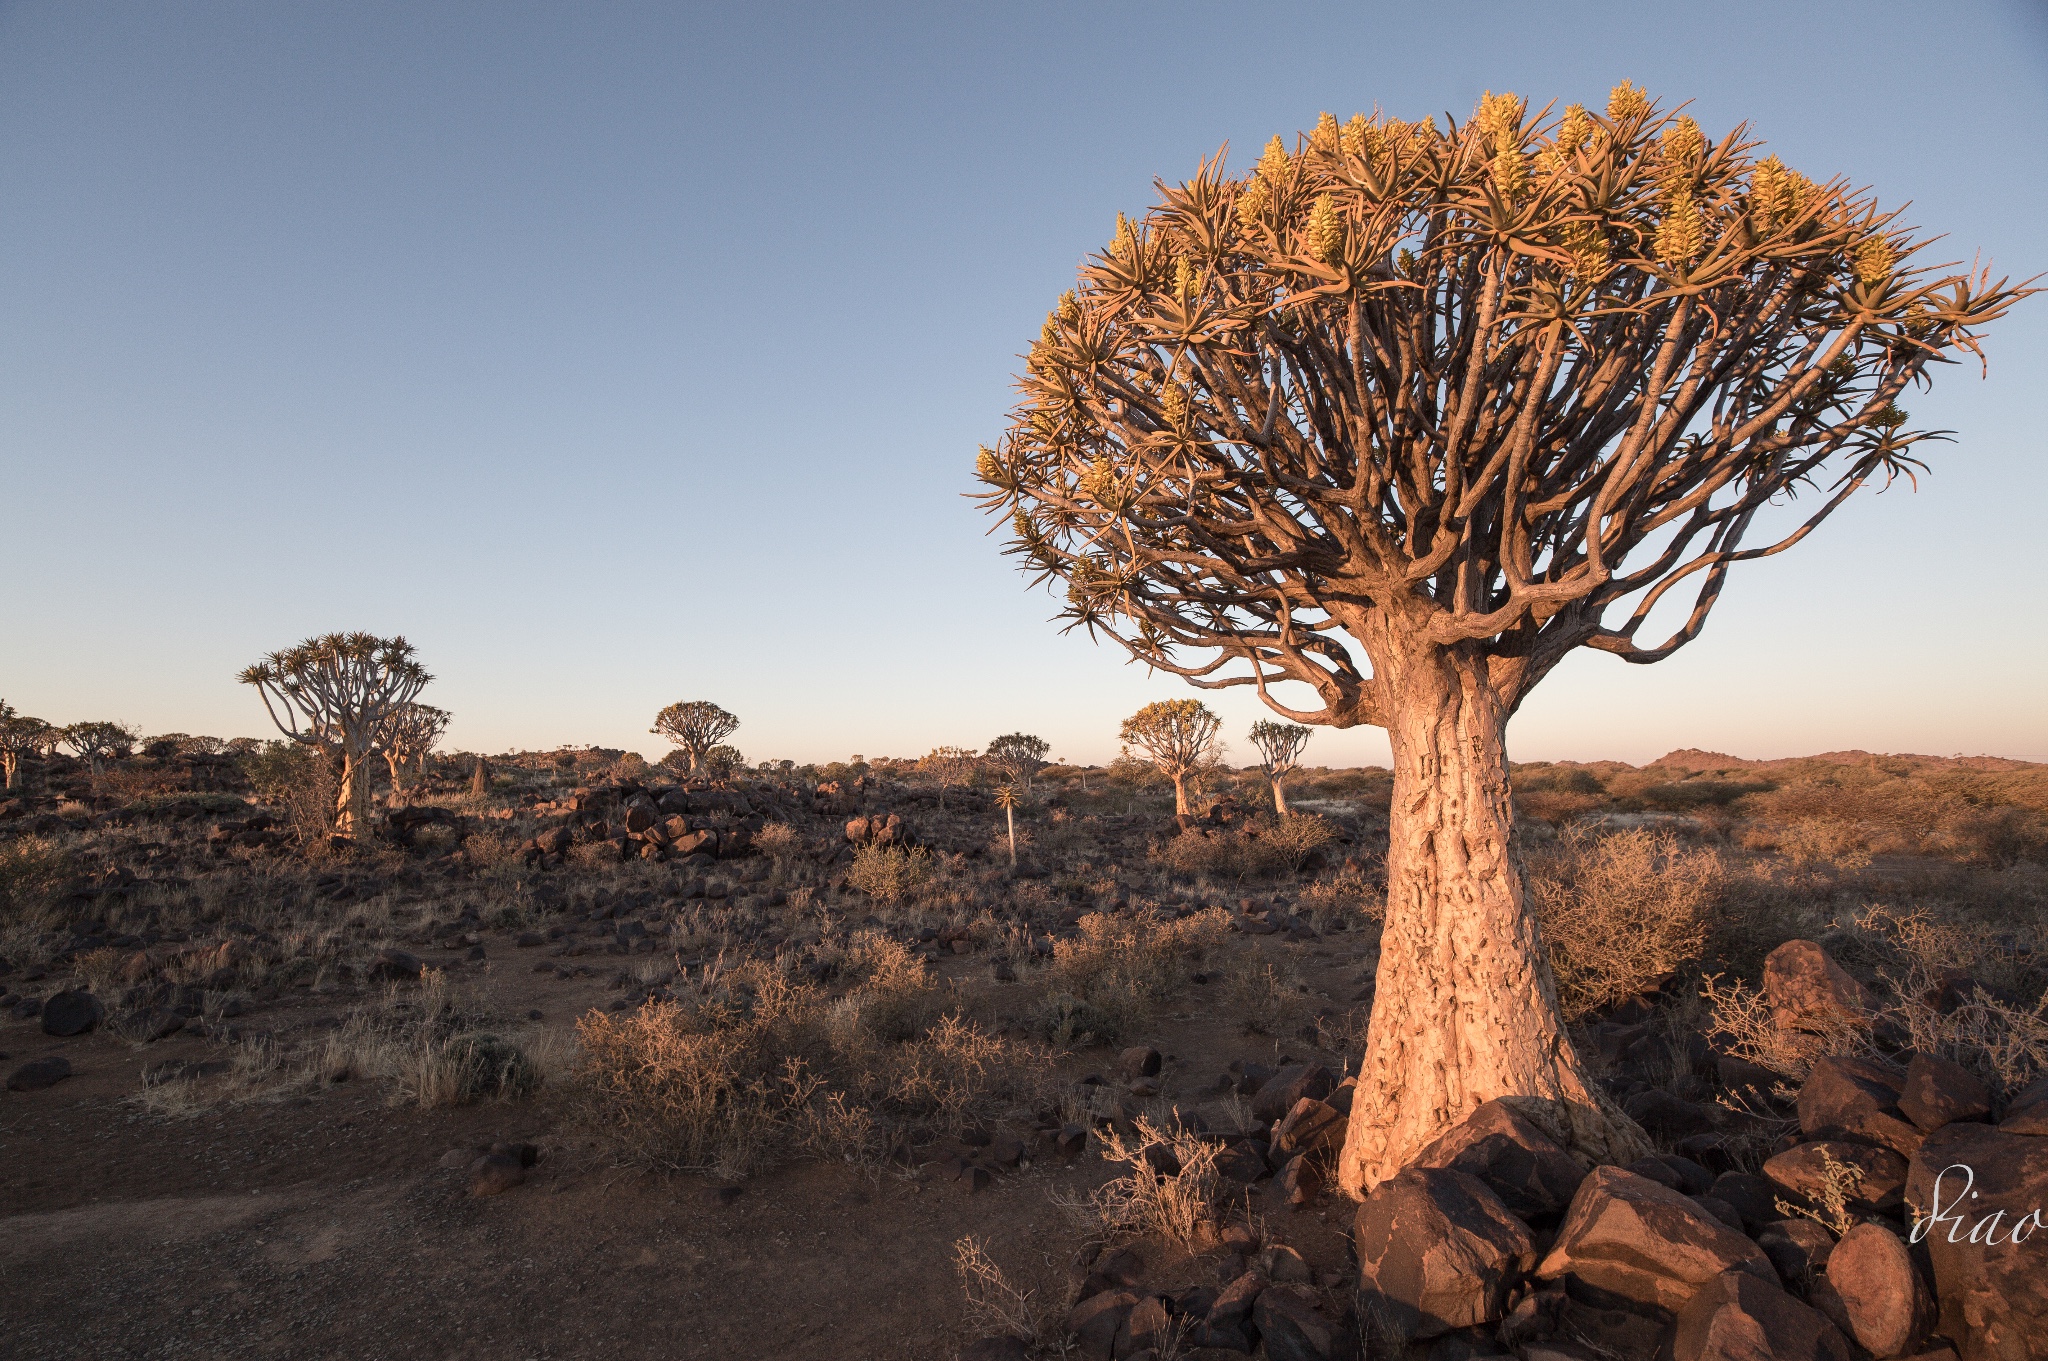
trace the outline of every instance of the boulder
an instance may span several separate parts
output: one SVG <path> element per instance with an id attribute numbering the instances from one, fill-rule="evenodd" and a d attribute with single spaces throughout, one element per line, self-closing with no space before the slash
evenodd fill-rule
<path id="1" fill-rule="evenodd" d="M 1586 1174 L 1578 1162 L 1523 1115 L 1498 1098 L 1481 1105 L 1461 1122 L 1426 1146 L 1416 1158 L 1415 1167 L 1454 1169 L 1477 1177 L 1493 1191 L 1511 1212 L 1527 1220 L 1564 1212 Z"/>
<path id="2" fill-rule="evenodd" d="M 1264 1124 L 1281 1119 L 1304 1097 L 1323 1098 L 1331 1094 L 1336 1081 L 1328 1069 L 1320 1065 L 1286 1065 L 1261 1086 L 1252 1098 L 1251 1107 L 1254 1118 Z"/>
<path id="3" fill-rule="evenodd" d="M 1156 1077 L 1161 1072 L 1162 1058 L 1158 1050 L 1148 1046 L 1138 1046 L 1124 1049 L 1119 1057 L 1118 1064 L 1120 1074 L 1127 1079 Z"/>
<path id="4" fill-rule="evenodd" d="M 104 1019 L 105 1007 L 89 991 L 67 990 L 58 992 L 45 999 L 41 1007 L 42 1029 L 45 1034 L 62 1038 L 74 1037 L 90 1032 Z"/>
<path id="5" fill-rule="evenodd" d="M 1623 1110 L 1650 1134 L 1674 1140 L 1711 1132 L 1715 1127 L 1713 1118 L 1705 1108 L 1655 1087 L 1631 1095 L 1623 1103 Z"/>
<path id="6" fill-rule="evenodd" d="M 1120 1358 L 1128 1358 L 1149 1350 L 1156 1352 L 1166 1344 L 1172 1325 L 1171 1316 L 1165 1299 L 1156 1295 L 1147 1295 L 1124 1317 L 1113 1346 L 1113 1354 Z"/>
<path id="7" fill-rule="evenodd" d="M 1818 1060 L 1799 1092 L 1798 1111 L 1802 1130 L 1809 1135 L 1844 1134 L 1864 1142 L 1885 1146 L 1905 1157 L 1911 1157 L 1924 1133 L 1903 1116 L 1898 1105 L 1907 1075 L 1892 1065 L 1867 1058 L 1836 1057 Z"/>
<path id="8" fill-rule="evenodd" d="M 1764 964 L 1764 991 L 1779 1029 L 1802 1030 L 1825 1029 L 1844 1020 L 1863 1020 L 1870 1008 L 1869 994 L 1858 981 L 1848 975 L 1824 948 L 1810 940 L 1790 940 L 1769 953 Z"/>
<path id="9" fill-rule="evenodd" d="M 1908 1066 L 1897 1104 L 1902 1113 L 1925 1133 L 1960 1120 L 1982 1120 L 1990 1114 L 1991 1096 L 1988 1086 L 1974 1074 L 1957 1064 L 1934 1055 L 1918 1054 Z"/>
<path id="10" fill-rule="evenodd" d="M 1615 1306 L 1666 1318 L 1675 1315 L 1699 1289 L 1729 1270 L 1746 1271 L 1775 1286 L 1777 1273 L 1757 1244 L 1717 1221 L 1681 1193 L 1618 1167 L 1599 1167 L 1589 1174 L 1576 1193 L 1552 1248 L 1536 1272 L 1544 1280 L 1564 1279 L 1575 1295 L 1589 1303 Z"/>
<path id="11" fill-rule="evenodd" d="M 1758 1064 L 1730 1055 L 1719 1055 L 1715 1062 L 1716 1073 L 1725 1090 L 1752 1109 L 1764 1110 L 1776 1105 L 1775 1089 L 1785 1080 L 1780 1075 Z"/>
<path id="12" fill-rule="evenodd" d="M 2035 1135 L 2048 1135 L 2048 1076 L 2035 1081 L 2010 1098 L 1998 1128 L 2008 1132 Z"/>
<path id="13" fill-rule="evenodd" d="M 477 1197 L 495 1196 L 522 1184 L 526 1178 L 526 1171 L 520 1157 L 515 1153 L 494 1150 L 475 1160 L 469 1169 L 470 1195 Z"/>
<path id="14" fill-rule="evenodd" d="M 1306 1096 L 1298 1101 L 1276 1129 L 1271 1147 L 1276 1155 L 1289 1156 L 1297 1154 L 1337 1153 L 1346 1135 L 1347 1118 L 1323 1101 Z"/>
<path id="15" fill-rule="evenodd" d="M 1756 1242 L 1769 1258 L 1783 1282 L 1803 1290 L 1822 1273 L 1836 1240 L 1828 1230 L 1813 1220 L 1801 1217 L 1791 1217 L 1766 1225 L 1756 1233 Z"/>
<path id="16" fill-rule="evenodd" d="M 541 832 L 534 837 L 534 844 L 543 855 L 554 855 L 565 854 L 573 845 L 573 834 L 568 826 L 558 826 Z"/>
<path id="17" fill-rule="evenodd" d="M 419 958 L 405 951 L 393 948 L 386 948 L 378 951 L 369 967 L 368 974 L 373 981 L 388 981 L 420 978 L 424 970 L 424 964 Z"/>
<path id="18" fill-rule="evenodd" d="M 1268 1281 L 1261 1272 L 1246 1270 L 1235 1276 L 1221 1287 L 1207 1314 L 1206 1321 L 1210 1326 L 1222 1329 L 1242 1330 L 1250 1318 L 1258 1295 L 1268 1286 Z"/>
<path id="19" fill-rule="evenodd" d="M 1130 1291 L 1119 1290 L 1100 1292 L 1082 1300 L 1070 1311 L 1067 1322 L 1068 1331 L 1074 1335 L 1078 1354 L 1088 1361 L 1112 1361 L 1115 1343 L 1126 1318 L 1139 1305 L 1139 1297 Z"/>
<path id="20" fill-rule="evenodd" d="M 17 1067 L 6 1079 L 6 1090 L 25 1092 L 45 1089 L 71 1076 L 73 1071 L 68 1060 L 60 1056 L 50 1056 L 29 1061 Z"/>
<path id="21" fill-rule="evenodd" d="M 1361 1205 L 1355 1219 L 1354 1243 L 1359 1265 L 1359 1292 L 1365 1308 L 1407 1338 L 1430 1338 L 1454 1329 L 1493 1323 L 1501 1316 L 1509 1294 L 1535 1264 L 1535 1247 L 1529 1231 L 1481 1179 L 1452 1169 L 1409 1167 L 1374 1189 Z"/>
<path id="22" fill-rule="evenodd" d="M 1790 1296 L 1780 1287 L 1743 1271 L 1731 1271 L 1704 1284 L 1678 1313 L 1671 1354 L 1674 1361 L 1854 1361 L 1854 1352 L 1838 1330 L 1820 1313 Z"/>
<path id="23" fill-rule="evenodd" d="M 1775 1201 L 1780 1192 L 1766 1179 L 1749 1173 L 1729 1172 L 1717 1177 L 1707 1193 L 1734 1207 L 1742 1218 L 1746 1229 L 1753 1234 L 1764 1226 L 1783 1218 L 1783 1212 L 1776 1209 Z"/>
<path id="24" fill-rule="evenodd" d="M 1253 1312 L 1253 1322 L 1262 1340 L 1267 1361 L 1355 1361 L 1358 1356 L 1358 1336 L 1350 1320 L 1327 1311 L 1313 1288 L 1301 1285 L 1272 1285 L 1259 1294 Z"/>
<path id="25" fill-rule="evenodd" d="M 164 1039 L 186 1028 L 187 1018 L 176 1011 L 163 1007 L 145 1007 L 132 1010 L 118 1017 L 113 1028 L 125 1038 L 138 1042 L 151 1043 Z"/>
<path id="26" fill-rule="evenodd" d="M 1836 1321 L 1878 1361 L 1903 1357 L 1918 1349 L 1933 1329 L 1935 1311 L 1934 1298 L 1913 1263 L 1905 1243 L 1888 1228 L 1867 1221 L 1849 1229 L 1826 1260 L 1826 1281 L 1841 1309 Z"/>
<path id="27" fill-rule="evenodd" d="M 1818 1207 L 1823 1204 L 1828 1177 L 1844 1175 L 1830 1169 L 1849 1169 L 1856 1179 L 1852 1189 L 1847 1190 L 1846 1203 L 1851 1215 L 1886 1214 L 1898 1211 L 1907 1180 L 1908 1161 L 1890 1149 L 1840 1140 L 1824 1140 L 1800 1144 L 1768 1160 L 1763 1167 L 1764 1176 L 1791 1196 Z"/>
<path id="28" fill-rule="evenodd" d="M 2039 1356 L 2048 1333 L 2048 1238 L 2037 1231 L 2048 1215 L 2048 1139 L 1960 1121 L 1931 1134 L 1912 1161 L 1905 1200 L 1917 1219 L 1910 1237 L 1925 1245 L 1931 1263 L 1941 1334 L 1956 1343 L 1963 1361 L 2010 1361 Z"/>

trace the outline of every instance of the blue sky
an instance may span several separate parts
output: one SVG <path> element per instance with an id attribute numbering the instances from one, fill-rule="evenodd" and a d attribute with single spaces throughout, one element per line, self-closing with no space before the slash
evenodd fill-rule
<path id="1" fill-rule="evenodd" d="M 713 698 L 738 713 L 749 758 L 905 754 L 1031 729 L 1069 760 L 1107 759 L 1122 715 L 1186 688 L 1051 626 L 967 499 L 974 448 L 1001 430 L 1017 354 L 1116 218 L 1228 140 L 1241 160 L 1328 111 L 1465 115 L 1484 89 L 1595 103 L 1621 77 L 1693 107 L 1710 134 L 1746 118 L 1787 162 L 1817 178 L 1844 172 L 2016 277 L 2048 268 L 2048 23 L 2032 3 L 1578 4 L 1509 4 L 885 6 L 66 4 L 0 4 L 0 696 L 52 722 L 115 717 L 152 730 L 262 735 L 262 706 L 232 676 L 267 650 L 335 628 L 406 634 L 438 679 L 427 696 L 457 714 L 451 744 L 488 750 L 587 741 L 659 752 L 650 716 L 675 698 Z M 1993 330 L 1990 378 L 1952 368 L 1913 416 L 1960 432 L 1920 489 L 1862 498 L 1801 547 L 1737 575 L 1701 641 L 1652 668 L 1582 654 L 1546 680 L 1509 732 L 1516 758 L 1647 758 L 1689 744 L 1760 757 L 1835 749 L 2048 755 L 2039 388 L 2048 354 L 2048 298 Z M 1384 738 L 1364 729 L 1317 736 L 1311 761 L 1384 761 Z M 1241 758 L 1255 699 L 1219 698 Z"/>

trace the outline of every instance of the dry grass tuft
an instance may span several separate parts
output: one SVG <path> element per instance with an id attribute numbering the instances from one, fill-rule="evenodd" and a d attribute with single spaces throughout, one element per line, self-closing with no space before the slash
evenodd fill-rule
<path id="1" fill-rule="evenodd" d="M 1721 894 L 1724 873 L 1719 855 L 1706 848 L 1686 849 L 1673 833 L 1640 828 L 1604 834 L 1567 826 L 1558 839 L 1530 857 L 1528 883 L 1567 1019 L 1576 1019 L 1630 997 L 1653 991 L 1699 957 L 1708 937 L 1710 915 Z"/>
<path id="2" fill-rule="evenodd" d="M 1111 1239 L 1155 1234 L 1185 1247 L 1196 1247 L 1214 1221 L 1224 1182 L 1215 1164 L 1221 1147 L 1177 1126 L 1164 1127 L 1142 1114 L 1134 1122 L 1128 1139 L 1113 1126 L 1102 1132 L 1104 1159 L 1127 1165 L 1131 1171 L 1096 1188 L 1084 1201 L 1062 1202 L 1096 1221 Z"/>

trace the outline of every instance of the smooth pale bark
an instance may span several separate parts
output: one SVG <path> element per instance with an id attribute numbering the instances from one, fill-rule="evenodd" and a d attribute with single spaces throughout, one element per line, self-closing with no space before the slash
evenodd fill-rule
<path id="1" fill-rule="evenodd" d="M 390 801 L 393 806 L 397 805 L 402 793 L 402 776 L 406 761 L 386 750 L 385 757 L 389 770 L 391 787 Z"/>
<path id="2" fill-rule="evenodd" d="M 0 768 L 4 768 L 4 788 L 8 790 L 16 789 L 18 781 L 19 759 L 17 752 L 9 751 L 0 751 Z"/>
<path id="3" fill-rule="evenodd" d="M 337 800 L 336 832 L 351 837 L 362 835 L 369 827 L 370 785 L 368 766 L 365 757 L 344 753 Z"/>
<path id="4" fill-rule="evenodd" d="M 1178 773 L 1173 776 L 1175 792 L 1176 815 L 1186 815 L 1190 812 L 1185 787 L 1185 773 Z"/>
<path id="5" fill-rule="evenodd" d="M 1628 1162 L 1651 1151 L 1643 1134 L 1590 1079 L 1566 1032 L 1511 835 L 1512 811 L 1503 738 L 1506 714 L 1486 678 L 1486 660 L 1428 647 L 1373 660 L 1395 704 L 1387 724 L 1395 763 L 1386 915 L 1371 1026 L 1339 1169 L 1340 1185 L 1359 1196 L 1404 1168 L 1425 1145 L 1489 1099 L 1504 1097 L 1573 1150 L 1597 1162 Z"/>
<path id="6" fill-rule="evenodd" d="M 1287 806 L 1282 776 L 1276 774 L 1270 778 L 1271 789 L 1277 815 L 1284 819 L 1290 815 L 1290 811 Z"/>

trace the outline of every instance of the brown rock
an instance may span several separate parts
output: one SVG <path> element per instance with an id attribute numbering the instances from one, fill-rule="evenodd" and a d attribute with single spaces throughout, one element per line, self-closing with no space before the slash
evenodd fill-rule
<path id="1" fill-rule="evenodd" d="M 470 1195 L 477 1197 L 495 1196 L 521 1185 L 526 1178 L 526 1171 L 518 1155 L 506 1152 L 490 1152 L 475 1161 L 470 1168 Z"/>
<path id="2" fill-rule="evenodd" d="M 1407 1338 L 1430 1338 L 1454 1329 L 1493 1323 L 1501 1316 L 1509 1293 L 1535 1264 L 1535 1248 L 1528 1230 L 1481 1180 L 1469 1174 L 1447 1169 L 1410 1167 L 1375 1188 L 1358 1209 L 1353 1237 L 1359 1264 L 1359 1290 L 1366 1307 Z"/>
<path id="3" fill-rule="evenodd" d="M 1901 1112 L 1923 1131 L 1929 1132 L 1959 1120 L 1980 1120 L 1988 1116 L 1991 1106 L 1989 1089 L 1981 1079 L 1961 1066 L 1938 1056 L 1921 1054 L 1915 1056 L 1906 1070 L 1905 1081 L 1897 1102 Z"/>
<path id="4" fill-rule="evenodd" d="M 1679 1312 L 1672 1345 L 1672 1361 L 1853 1361 L 1853 1352 L 1846 1340 L 1823 1315 L 1794 1299 L 1777 1285 L 1742 1271 L 1732 1271 L 1704 1284 Z"/>
<path id="5" fill-rule="evenodd" d="M 1853 1215 L 1886 1214 L 1899 1210 L 1907 1178 L 1908 1161 L 1890 1149 L 1839 1140 L 1825 1140 L 1799 1145 L 1766 1161 L 1763 1171 L 1765 1177 L 1792 1196 L 1819 1207 L 1830 1166 L 1852 1168 L 1861 1179 L 1846 1201 Z"/>
<path id="6" fill-rule="evenodd" d="M 55 993 L 43 1001 L 40 1012 L 43 1032 L 53 1037 L 70 1038 L 90 1032 L 104 1019 L 105 1008 L 91 992 L 80 990 L 67 990 Z"/>
<path id="7" fill-rule="evenodd" d="M 1543 1280 L 1567 1278 L 1579 1298 L 1669 1317 L 1675 1314 L 1704 1286 L 1731 1269 L 1745 1271 L 1776 1286 L 1776 1273 L 1765 1254 L 1749 1239 L 1713 1219 L 1685 1195 L 1617 1167 L 1599 1167 L 1587 1177 L 1577 1192 L 1552 1248 L 1536 1271 Z"/>
<path id="8" fill-rule="evenodd" d="M 1425 1147 L 1415 1160 L 1415 1166 L 1449 1168 L 1476 1176 L 1498 1195 L 1511 1212 L 1528 1219 L 1564 1211 L 1586 1175 L 1584 1169 L 1561 1147 L 1505 1102 L 1497 1099 L 1479 1106 L 1466 1119 Z"/>
<path id="9" fill-rule="evenodd" d="M 1320 1099 L 1330 1094 L 1334 1086 L 1334 1077 L 1322 1065 L 1287 1065 L 1258 1089 L 1251 1102 L 1253 1117 L 1263 1123 L 1279 1120 L 1302 1098 L 1309 1097 Z"/>
<path id="10" fill-rule="evenodd" d="M 1897 1105 L 1906 1075 L 1892 1065 L 1861 1058 L 1837 1057 L 1818 1060 L 1799 1093 L 1798 1109 L 1802 1131 L 1809 1134 L 1843 1134 L 1892 1149 L 1903 1157 L 1910 1157 L 1924 1136 L 1922 1131 L 1902 1116 Z"/>
<path id="11" fill-rule="evenodd" d="M 1346 1131 L 1346 1117 L 1321 1100 L 1305 1097 L 1296 1103 L 1275 1131 L 1272 1146 L 1275 1153 L 1284 1157 L 1299 1153 L 1334 1153 L 1341 1147 Z"/>
<path id="12" fill-rule="evenodd" d="M 71 1076 L 73 1071 L 68 1060 L 60 1056 L 50 1056 L 29 1061 L 17 1067 L 7 1078 L 6 1089 L 10 1091 L 25 1092 L 45 1089 Z"/>
<path id="13" fill-rule="evenodd" d="M 1162 1058 L 1158 1051 L 1148 1046 L 1138 1046 L 1124 1049 L 1119 1057 L 1119 1070 L 1122 1076 L 1128 1079 L 1156 1077 L 1160 1073 Z"/>
<path id="14" fill-rule="evenodd" d="M 1125 1320 L 1139 1303 L 1138 1296 L 1128 1291 L 1103 1291 L 1084 1299 L 1073 1308 L 1067 1319 L 1068 1331 L 1074 1335 L 1078 1354 L 1088 1361 L 1112 1361 L 1115 1343 Z"/>
<path id="15" fill-rule="evenodd" d="M 1125 1315 L 1113 1345 L 1113 1355 L 1119 1358 L 1129 1358 L 1148 1350 L 1156 1350 L 1166 1342 L 1171 1328 L 1171 1317 L 1165 1299 L 1155 1294 L 1141 1298 L 1138 1304 Z"/>
<path id="16" fill-rule="evenodd" d="M 2034 1135 L 2048 1135 L 2048 1075 L 2036 1080 L 2011 1098 L 1998 1127 L 2006 1132 Z"/>
<path id="17" fill-rule="evenodd" d="M 1822 946 L 1810 940 L 1789 940 L 1767 955 L 1764 968 L 1764 990 L 1779 1029 L 1820 1029 L 1844 1019 L 1863 1020 L 1871 1003 L 1864 987 L 1844 971 Z"/>
<path id="18" fill-rule="evenodd" d="M 1317 1292 L 1304 1285 L 1274 1285 L 1259 1294 L 1253 1312 L 1253 1322 L 1261 1336 L 1268 1361 L 1354 1361 L 1357 1356 L 1357 1335 L 1349 1320 L 1327 1313 Z"/>
<path id="19" fill-rule="evenodd" d="M 1906 1246 L 1896 1234 L 1878 1224 L 1867 1222 L 1853 1226 L 1835 1247 L 1827 1260 L 1826 1278 L 1842 1308 L 1847 1332 L 1879 1361 L 1891 1361 L 1918 1349 L 1933 1329 L 1935 1310 L 1934 1299 L 1912 1262 Z"/>
<path id="20" fill-rule="evenodd" d="M 1786 1284 L 1803 1289 L 1822 1272 L 1835 1244 L 1834 1237 L 1827 1229 L 1810 1219 L 1794 1216 L 1767 1225 L 1757 1232 L 1756 1241 L 1772 1262 L 1780 1277 Z"/>
<path id="21" fill-rule="evenodd" d="M 1929 1253 L 1939 1311 L 1939 1332 L 1957 1345 L 1963 1361 L 2014 1361 L 2041 1356 L 2048 1333 L 2048 1238 L 2037 1231 L 2048 1215 L 2048 1139 L 1968 1122 L 1956 1122 L 1930 1135 L 1912 1161 L 1906 1200 L 1915 1217 L 1926 1216 L 1912 1231 Z"/>

